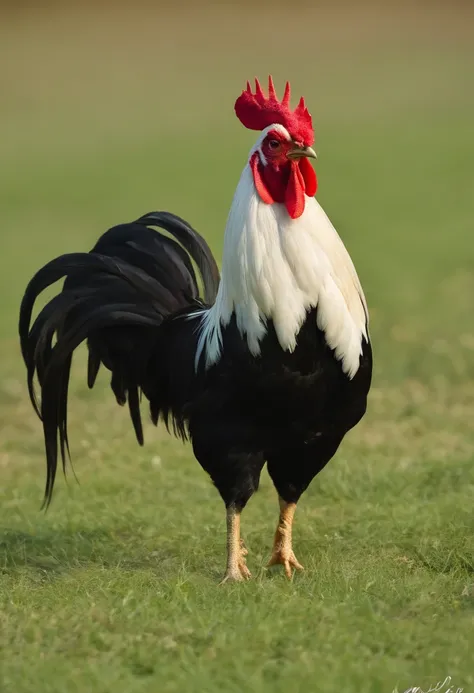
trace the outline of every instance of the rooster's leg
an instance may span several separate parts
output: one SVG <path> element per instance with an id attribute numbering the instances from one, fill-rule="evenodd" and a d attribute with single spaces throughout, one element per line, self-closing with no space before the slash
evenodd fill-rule
<path id="1" fill-rule="evenodd" d="M 279 500 L 280 506 L 280 514 L 279 521 L 275 535 L 272 555 L 267 567 L 280 564 L 284 566 L 285 572 L 288 578 L 292 578 L 292 568 L 303 571 L 303 567 L 296 558 L 292 546 L 292 527 L 294 515 L 296 508 L 296 503 L 287 503 L 280 496 Z"/>
<path id="2" fill-rule="evenodd" d="M 221 584 L 230 581 L 240 581 L 251 578 L 251 574 L 246 565 L 246 561 L 245 557 L 248 552 L 243 541 L 240 536 L 240 525 L 241 511 L 234 506 L 227 507 L 227 566 L 225 574 Z"/>

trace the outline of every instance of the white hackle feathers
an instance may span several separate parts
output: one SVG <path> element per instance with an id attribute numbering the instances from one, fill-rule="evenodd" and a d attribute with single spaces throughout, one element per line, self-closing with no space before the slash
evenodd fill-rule
<path id="1" fill-rule="evenodd" d="M 318 202 L 313 198 L 306 198 L 305 210 L 299 218 L 291 220 L 283 204 L 268 205 L 262 202 L 256 191 L 248 163 L 242 174 L 234 196 L 226 227 L 221 281 L 216 301 L 212 307 L 200 313 L 200 336 L 196 356 L 196 366 L 202 354 L 208 367 L 220 359 L 222 344 L 222 330 L 235 312 L 238 329 L 247 342 L 250 352 L 257 357 L 260 352 L 260 343 L 266 332 L 266 320 L 272 319 L 281 348 L 292 353 L 297 344 L 297 335 L 307 316 L 308 309 L 317 307 L 317 325 L 324 332 L 327 343 L 341 362 L 343 370 L 351 379 L 358 370 L 363 336 L 367 340 L 367 310 L 364 295 L 351 259 L 342 241 Z M 251 153 L 259 150 L 261 142 L 266 134 L 265 130 Z"/>

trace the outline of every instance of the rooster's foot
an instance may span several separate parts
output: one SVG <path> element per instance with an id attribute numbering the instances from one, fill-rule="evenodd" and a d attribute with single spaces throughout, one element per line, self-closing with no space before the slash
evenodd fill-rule
<path id="1" fill-rule="evenodd" d="M 288 551 L 282 548 L 274 550 L 267 567 L 271 567 L 277 565 L 283 565 L 287 577 L 291 579 L 293 573 L 292 568 L 302 572 L 304 569 L 297 559 L 292 549 Z"/>

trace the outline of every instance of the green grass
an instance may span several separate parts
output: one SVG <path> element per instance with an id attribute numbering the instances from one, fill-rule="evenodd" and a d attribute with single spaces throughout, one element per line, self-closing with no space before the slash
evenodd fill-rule
<path id="1" fill-rule="evenodd" d="M 474 53 L 467 34 L 473 18 L 463 9 L 329 13 L 275 7 L 270 14 L 262 5 L 251 10 L 192 12 L 184 22 L 172 13 L 94 11 L 15 15 L 0 27 L 0 58 L 10 69 L 2 76 L 0 202 L 2 212 L 0 289 L 2 314 L 0 330 L 0 691 L 20 693 L 113 693 L 280 691 L 387 693 L 419 685 L 425 690 L 450 674 L 453 685 L 474 690 L 474 432 L 474 245 L 472 239 L 474 160 L 472 72 Z M 317 125 L 319 199 L 341 233 L 357 265 L 370 307 L 376 371 L 367 415 L 303 497 L 296 518 L 295 548 L 307 571 L 287 583 L 282 573 L 265 571 L 278 511 L 274 491 L 267 476 L 242 518 L 254 580 L 244 585 L 217 587 L 224 566 L 225 530 L 223 505 L 187 447 L 147 425 L 145 448 L 137 447 L 125 412 L 115 406 L 104 375 L 93 394 L 85 386 L 83 353 L 77 361 L 71 390 L 70 429 L 74 464 L 79 480 L 59 478 L 53 504 L 46 516 L 40 513 L 44 464 L 41 430 L 28 402 L 16 335 L 17 310 L 26 281 L 41 264 L 61 252 L 88 249 L 106 227 L 158 207 L 187 217 L 207 236 L 219 258 L 226 215 L 238 176 L 254 137 L 239 126 L 232 113 L 233 100 L 247 77 L 272 69 L 280 85 L 289 76 L 305 94 Z M 282 56 L 280 33 L 298 25 L 300 38 Z"/>

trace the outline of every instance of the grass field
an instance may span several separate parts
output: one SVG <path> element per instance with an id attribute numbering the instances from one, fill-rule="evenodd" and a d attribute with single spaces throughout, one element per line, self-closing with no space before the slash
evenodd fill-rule
<path id="1" fill-rule="evenodd" d="M 418 685 L 425 690 L 450 674 L 453 686 L 474 692 L 474 240 L 474 117 L 472 15 L 467 8 L 324 11 L 260 7 L 189 9 L 186 14 L 133 10 L 31 11 L 5 16 L 0 25 L 1 241 L 0 270 L 0 691 L 7 693 L 94 693 L 251 692 L 390 693 Z M 153 209 L 169 209 L 189 219 L 209 240 L 220 259 L 226 212 L 254 135 L 243 129 L 233 115 L 233 102 L 248 77 L 272 71 L 279 87 L 287 77 L 305 94 L 316 124 L 320 189 L 317 196 L 342 235 L 356 263 L 368 299 L 376 368 L 367 418 L 347 438 L 338 455 L 304 495 L 297 516 L 294 545 L 306 571 L 287 583 L 282 573 L 265 571 L 278 508 L 268 476 L 242 518 L 253 582 L 217 588 L 224 567 L 225 529 L 223 505 L 188 448 L 148 425 L 145 448 L 137 448 L 126 412 L 115 406 L 105 376 L 92 394 L 86 389 L 83 357 L 79 357 L 71 391 L 70 430 L 74 463 L 80 484 L 59 478 L 53 504 L 46 516 L 39 511 L 44 479 L 42 432 L 28 402 L 16 334 L 17 309 L 27 280 L 42 263 L 64 251 L 87 250 L 105 228 Z"/>

